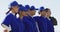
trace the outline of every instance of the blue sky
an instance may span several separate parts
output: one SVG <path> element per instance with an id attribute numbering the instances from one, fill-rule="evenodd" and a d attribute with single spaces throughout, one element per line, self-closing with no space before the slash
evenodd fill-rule
<path id="1" fill-rule="evenodd" d="M 44 6 L 46 8 L 50 8 L 52 13 L 52 17 L 53 16 L 57 19 L 58 23 L 57 27 L 56 25 L 55 28 L 55 32 L 60 32 L 60 23 L 59 25 L 60 21 L 60 13 L 59 15 L 60 11 L 60 3 L 59 5 L 60 1 L 60 0 L 15 0 L 20 4 L 27 5 L 28 3 L 31 7 L 33 5 L 37 8 L 42 7 L 40 6 Z M 14 0 L 0 0 L 0 24 L 2 23 L 4 19 L 6 16 L 6 14 L 5 14 L 9 9 L 8 10 L 9 5 L 12 1 L 16 1 Z M 1 25 L 0 26 L 2 28 L 0 28 L 0 32 L 3 32 L 4 28 L 2 27 L 1 26 Z M 35 14 L 38 15 L 38 13 Z"/>

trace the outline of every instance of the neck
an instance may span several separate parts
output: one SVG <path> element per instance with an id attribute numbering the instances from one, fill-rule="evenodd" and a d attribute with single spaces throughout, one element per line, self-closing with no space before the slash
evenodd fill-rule
<path id="1" fill-rule="evenodd" d="M 48 16 L 47 18 L 49 18 Z"/>
<path id="2" fill-rule="evenodd" d="M 26 14 L 25 16 L 27 16 Z"/>
<path id="3" fill-rule="evenodd" d="M 11 12 L 14 16 L 15 14 L 12 9 Z"/>
<path id="4" fill-rule="evenodd" d="M 48 18 L 51 17 L 46 15 L 47 19 Z"/>
<path id="5" fill-rule="evenodd" d="M 15 13 L 13 9 L 11 10 L 13 14 L 14 13 Z"/>
<path id="6" fill-rule="evenodd" d="M 48 20 L 51 20 L 49 19 L 51 18 L 47 17 Z"/>
<path id="7" fill-rule="evenodd" d="M 46 16 L 42 15 L 40 16 L 44 17 Z"/>
<path id="8" fill-rule="evenodd" d="M 21 15 L 18 16 L 22 19 L 24 17 Z"/>
<path id="9" fill-rule="evenodd" d="M 32 16 L 30 13 L 27 15 Z"/>

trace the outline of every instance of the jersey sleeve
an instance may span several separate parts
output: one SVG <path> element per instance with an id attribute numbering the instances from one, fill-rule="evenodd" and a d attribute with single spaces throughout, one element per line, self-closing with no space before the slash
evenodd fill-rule
<path id="1" fill-rule="evenodd" d="M 11 17 L 9 16 L 7 16 L 3 21 L 1 24 L 2 27 L 8 29 L 6 30 L 11 31 L 11 25 L 10 27 L 11 21 Z"/>
<path id="2" fill-rule="evenodd" d="M 3 24 L 9 27 L 11 21 L 11 17 L 9 16 L 7 16 L 2 23 Z"/>

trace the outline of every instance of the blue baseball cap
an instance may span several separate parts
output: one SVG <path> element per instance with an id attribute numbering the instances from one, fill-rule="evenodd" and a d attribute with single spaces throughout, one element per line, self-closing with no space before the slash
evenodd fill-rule
<path id="1" fill-rule="evenodd" d="M 37 9 L 33 6 L 31 6 L 30 10 L 39 10 Z"/>
<path id="2" fill-rule="evenodd" d="M 10 4 L 11 8 L 13 6 L 18 6 L 19 4 L 15 1 L 14 1 Z"/>
<path id="3" fill-rule="evenodd" d="M 45 9 L 42 5 L 42 8 L 41 6 L 39 10 L 40 12 L 45 11 Z"/>
<path id="4" fill-rule="evenodd" d="M 30 6 L 29 5 L 25 5 L 25 8 L 29 10 L 30 10 Z"/>
<path id="5" fill-rule="evenodd" d="M 25 11 L 26 13 L 27 9 L 23 6 L 20 6 L 19 9 L 19 13 L 21 11 Z"/>
<path id="6" fill-rule="evenodd" d="M 20 7 L 24 5 L 20 4 L 18 6 Z"/>

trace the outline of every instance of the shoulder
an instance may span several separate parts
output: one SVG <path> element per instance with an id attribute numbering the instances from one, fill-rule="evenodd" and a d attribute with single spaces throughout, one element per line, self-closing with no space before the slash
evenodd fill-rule
<path id="1" fill-rule="evenodd" d="M 11 13 L 6 16 L 8 17 L 13 17 L 13 15 Z"/>
<path id="2" fill-rule="evenodd" d="M 38 19 L 36 18 L 40 18 L 40 16 L 36 16 L 32 18 Z"/>
<path id="3" fill-rule="evenodd" d="M 39 16 L 33 16 L 36 17 L 41 17 Z"/>
<path id="4" fill-rule="evenodd" d="M 21 18 L 17 18 L 18 22 L 20 19 Z"/>
<path id="5" fill-rule="evenodd" d="M 53 21 L 57 21 L 57 19 L 53 17 L 51 17 L 49 18 Z"/>
<path id="6" fill-rule="evenodd" d="M 24 16 L 23 19 L 29 19 L 29 17 L 28 16 Z"/>
<path id="7" fill-rule="evenodd" d="M 57 18 L 51 17 L 49 18 L 51 19 L 55 19 Z"/>
<path id="8" fill-rule="evenodd" d="M 39 16 L 37 16 L 33 17 L 34 20 L 37 21 L 39 20 Z"/>
<path id="9" fill-rule="evenodd" d="M 10 19 L 9 20 L 13 18 L 14 16 L 12 14 L 8 14 L 5 18 L 6 20 Z"/>

